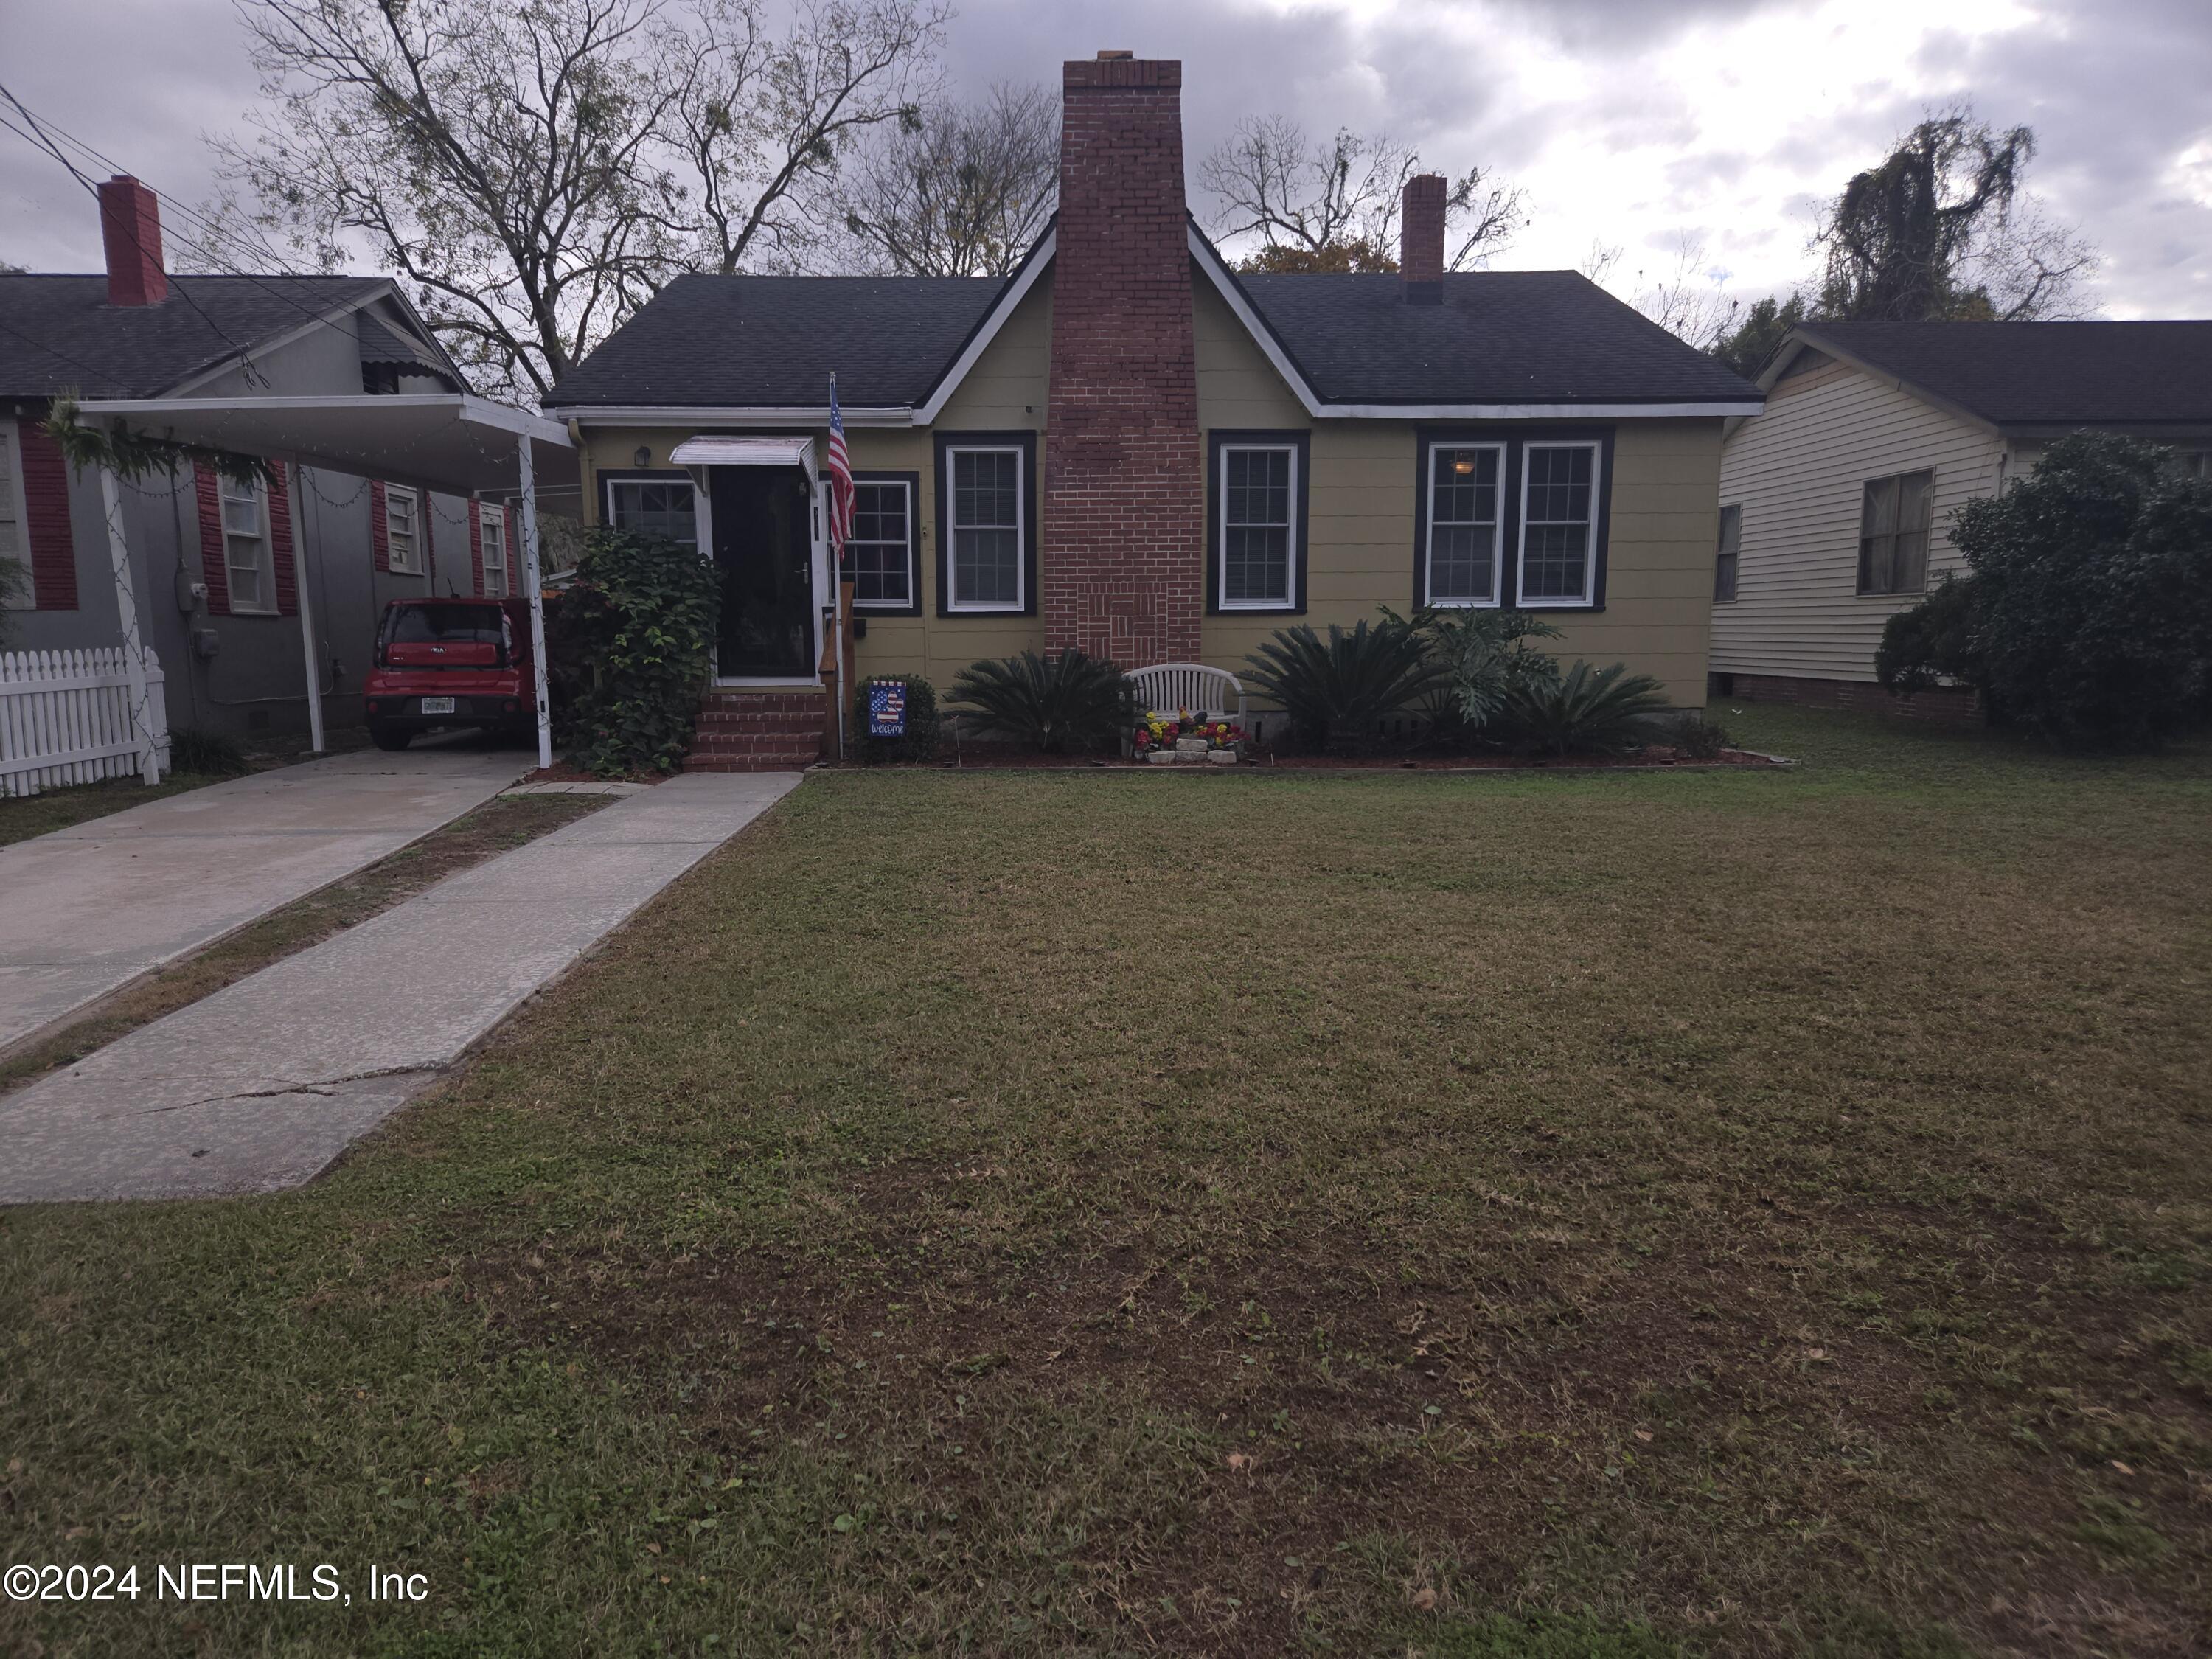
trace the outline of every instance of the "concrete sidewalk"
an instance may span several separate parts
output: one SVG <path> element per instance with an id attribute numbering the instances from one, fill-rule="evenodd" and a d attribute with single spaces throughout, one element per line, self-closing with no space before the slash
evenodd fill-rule
<path id="1" fill-rule="evenodd" d="M 405 846 L 499 793 L 529 769 L 533 758 L 523 751 L 438 746 L 394 754 L 370 751 L 337 756 L 192 790 L 0 848 L 0 1050 L 24 1040 L 142 975 Z"/>
<path id="2" fill-rule="evenodd" d="M 689 868 L 796 787 L 800 774 L 685 774 L 445 881 L 361 925 L 149 1025 L 0 1103 L 0 1202 L 196 1196 L 280 1189 L 304 1182 L 328 1165 L 348 1144 L 429 1085 L 482 1036 Z"/>

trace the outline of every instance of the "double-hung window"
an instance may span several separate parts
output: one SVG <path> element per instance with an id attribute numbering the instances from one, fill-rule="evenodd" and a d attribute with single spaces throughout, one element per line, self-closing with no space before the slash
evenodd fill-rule
<path id="1" fill-rule="evenodd" d="M 258 479 L 242 483 L 225 477 L 218 483 L 229 608 L 232 612 L 272 612 L 276 610 L 264 487 Z"/>
<path id="2" fill-rule="evenodd" d="M 27 520 L 16 422 L 0 421 L 0 560 L 13 560 L 21 566 L 15 581 L 0 587 L 0 606 L 12 608 L 33 606 Z"/>
<path id="3" fill-rule="evenodd" d="M 915 481 L 911 477 L 875 478 L 861 476 L 855 477 L 853 526 L 847 544 L 847 569 L 854 585 L 854 604 L 858 608 L 891 611 L 911 611 L 918 604 L 915 550 Z"/>
<path id="4" fill-rule="evenodd" d="M 479 510 L 479 539 L 484 594 L 489 597 L 503 599 L 511 593 L 504 509 L 495 507 L 489 511 Z"/>
<path id="5" fill-rule="evenodd" d="M 1924 471 L 1868 480 L 1863 484 L 1856 592 L 1862 594 L 1915 593 L 1924 590 L 1931 518 L 1933 471 Z"/>
<path id="6" fill-rule="evenodd" d="M 951 443 L 944 446 L 943 483 L 946 505 L 946 608 L 952 611 L 1020 612 L 1028 605 L 1026 545 L 1028 533 L 1025 471 L 1028 453 L 1020 445 Z"/>
<path id="7" fill-rule="evenodd" d="M 645 535 L 660 536 L 696 551 L 698 547 L 697 518 L 694 489 L 688 477 L 628 478 L 615 477 L 606 480 L 607 520 L 611 527 Z"/>
<path id="8" fill-rule="evenodd" d="M 423 574 L 420 534 L 420 498 L 416 489 L 388 484 L 384 490 L 388 570 L 395 574 Z"/>
<path id="9" fill-rule="evenodd" d="M 1595 441 L 1531 442 L 1522 451 L 1519 602 L 1528 607 L 1588 606 L 1594 603 L 1601 446 Z"/>
<path id="10" fill-rule="evenodd" d="M 1429 450 L 1422 603 L 1437 606 L 1496 606 L 1499 602 L 1506 450 L 1503 444 L 1437 444 Z"/>
<path id="11" fill-rule="evenodd" d="M 1215 608 L 1220 610 L 1293 611 L 1300 606 L 1304 455 L 1303 441 L 1293 435 L 1218 434 L 1215 445 Z"/>
<path id="12" fill-rule="evenodd" d="M 1727 503 L 1720 508 L 1714 580 L 1714 599 L 1720 602 L 1734 602 L 1737 598 L 1741 553 L 1741 505 Z"/>

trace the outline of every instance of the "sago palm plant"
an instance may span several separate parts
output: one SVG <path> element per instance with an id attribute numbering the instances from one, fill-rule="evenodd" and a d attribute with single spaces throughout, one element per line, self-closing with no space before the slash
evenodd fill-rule
<path id="1" fill-rule="evenodd" d="M 1133 720 L 1133 695 L 1115 664 L 1070 648 L 1048 658 L 1030 650 L 1002 659 L 981 659 L 959 673 L 952 684 L 953 707 L 969 732 L 1000 737 L 1045 752 L 1081 751 L 1112 746 Z"/>
<path id="2" fill-rule="evenodd" d="M 1540 682 L 1516 690 L 1507 706 L 1504 717 L 1510 730 L 1527 746 L 1561 757 L 1575 752 L 1618 752 L 1639 746 L 1653 738 L 1652 720 L 1670 708 L 1659 681 L 1648 675 L 1628 675 L 1625 664 L 1617 663 L 1600 671 L 1579 659 L 1554 682 Z"/>
<path id="3" fill-rule="evenodd" d="M 1377 720 L 1419 700 L 1439 678 L 1419 629 L 1387 611 L 1379 623 L 1364 620 L 1349 630 L 1331 623 L 1325 640 L 1308 624 L 1279 630 L 1248 659 L 1250 682 L 1282 707 L 1302 744 L 1340 750 L 1358 747 L 1369 738 Z"/>

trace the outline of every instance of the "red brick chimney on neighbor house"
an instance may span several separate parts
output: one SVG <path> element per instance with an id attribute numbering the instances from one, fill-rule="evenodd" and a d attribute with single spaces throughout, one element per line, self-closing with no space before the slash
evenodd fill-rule
<path id="1" fill-rule="evenodd" d="M 1180 106 L 1181 63 L 1102 52 L 1096 60 L 1066 63 L 1042 517 L 1041 599 L 1048 651 L 1074 647 L 1128 667 L 1198 658 L 1203 583 L 1203 470 L 1198 425 L 1191 282 Z"/>
<path id="2" fill-rule="evenodd" d="M 1446 179 L 1440 174 L 1419 174 L 1408 179 L 1402 189 L 1400 266 L 1407 303 L 1441 304 L 1446 231 Z"/>
<path id="3" fill-rule="evenodd" d="M 164 268 L 158 199 L 155 192 L 132 176 L 118 174 L 97 187 L 108 282 L 108 301 L 114 307 L 157 306 L 167 298 L 168 285 Z"/>

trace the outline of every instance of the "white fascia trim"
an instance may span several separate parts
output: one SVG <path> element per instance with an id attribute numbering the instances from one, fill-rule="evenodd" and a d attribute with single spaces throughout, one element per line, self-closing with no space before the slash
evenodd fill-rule
<path id="1" fill-rule="evenodd" d="M 1056 244 L 1056 228 L 1044 234 L 976 331 L 922 404 L 912 411 L 911 423 L 918 427 L 933 424 L 969 372 L 1032 288 L 1052 259 Z"/>
<path id="2" fill-rule="evenodd" d="M 587 427 L 633 426 L 661 427 L 827 427 L 830 411 L 826 404 L 819 406 L 555 406 L 544 411 L 550 419 L 563 422 L 573 421 Z M 921 423 L 911 407 L 860 408 L 846 405 L 840 411 L 844 427 L 905 428 Z"/>
<path id="3" fill-rule="evenodd" d="M 1272 333 L 1249 304 L 1239 285 L 1231 277 L 1210 244 L 1194 223 L 1188 228 L 1187 238 L 1189 251 L 1255 342 L 1312 417 L 1323 417 L 1337 412 L 1320 400 Z"/>
<path id="4" fill-rule="evenodd" d="M 1765 405 L 1758 401 L 1726 403 L 1423 404 L 1323 404 L 1316 412 L 1322 417 L 1334 418 L 1505 422 L 1541 420 L 1610 420 L 1646 418 L 1721 417 L 1758 415 Z"/>

